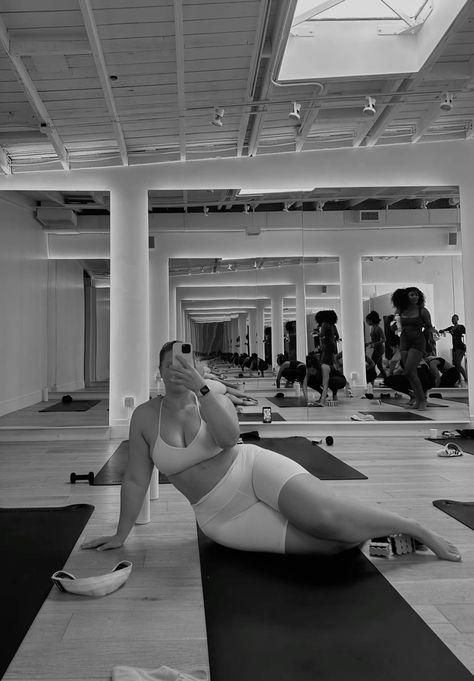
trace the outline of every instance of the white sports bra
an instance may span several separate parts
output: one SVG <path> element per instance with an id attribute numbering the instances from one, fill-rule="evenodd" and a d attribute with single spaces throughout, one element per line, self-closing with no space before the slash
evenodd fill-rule
<path id="1" fill-rule="evenodd" d="M 185 447 L 177 447 L 170 445 L 163 440 L 161 436 L 161 413 L 163 400 L 161 400 L 159 411 L 158 432 L 152 454 L 152 458 L 157 468 L 167 476 L 177 474 L 201 462 L 211 458 L 223 450 L 221 446 L 217 445 L 208 429 L 207 423 L 200 417 L 200 426 L 193 440 Z"/>

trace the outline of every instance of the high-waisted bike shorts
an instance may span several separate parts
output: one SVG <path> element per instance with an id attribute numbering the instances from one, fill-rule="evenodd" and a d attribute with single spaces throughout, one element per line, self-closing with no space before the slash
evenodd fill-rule
<path id="1" fill-rule="evenodd" d="M 279 454 L 252 444 L 243 444 L 239 446 L 239 453 L 226 473 L 216 486 L 197 502 L 193 507 L 199 527 L 210 538 L 222 545 L 240 550 L 284 553 L 288 520 L 279 512 L 278 499 L 281 490 L 287 481 L 295 476 L 309 473 L 302 466 L 288 458 Z"/>

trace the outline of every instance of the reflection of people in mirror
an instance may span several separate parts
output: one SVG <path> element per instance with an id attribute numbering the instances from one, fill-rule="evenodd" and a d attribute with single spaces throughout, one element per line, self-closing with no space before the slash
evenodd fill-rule
<path id="1" fill-rule="evenodd" d="M 372 353 L 371 358 L 377 368 L 379 369 L 380 375 L 384 380 L 385 376 L 385 372 L 383 364 L 383 360 L 385 345 L 385 335 L 383 330 L 380 326 L 381 319 L 378 313 L 373 309 L 366 317 L 366 322 L 370 327 L 370 342 L 367 347 L 372 348 Z"/>
<path id="2" fill-rule="evenodd" d="M 120 514 L 116 534 L 96 538 L 85 543 L 82 548 L 104 550 L 122 547 L 140 512 L 155 464 L 190 502 L 202 532 L 217 543 L 237 550 L 279 553 L 332 555 L 352 549 L 373 538 L 398 533 L 409 535 L 427 546 L 441 559 L 459 561 L 462 557 L 455 546 L 414 519 L 406 518 L 377 505 L 372 506 L 344 495 L 339 497 L 334 490 L 291 459 L 248 442 L 239 445 L 240 428 L 235 410 L 226 397 L 210 390 L 196 367 L 177 358 L 177 363 L 173 364 L 172 342 L 164 345 L 160 353 L 160 370 L 166 389 L 165 395 L 147 401 L 136 408 L 131 418 L 128 462 L 121 488 Z"/>
<path id="3" fill-rule="evenodd" d="M 452 317 L 452 325 L 440 330 L 440 333 L 450 333 L 452 337 L 452 358 L 454 367 L 458 370 L 462 377 L 467 383 L 467 373 L 465 369 L 462 365 L 462 361 L 465 355 L 466 350 L 466 346 L 463 338 L 466 333 L 465 325 L 459 324 L 459 316 L 455 313 Z"/>
<path id="4" fill-rule="evenodd" d="M 400 341 L 400 348 L 401 362 L 404 372 L 411 384 L 415 398 L 414 408 L 421 411 L 426 410 L 426 397 L 416 369 L 426 353 L 426 333 L 437 332 L 432 325 L 430 313 L 426 308 L 424 295 L 417 287 L 409 287 L 395 290 L 392 296 L 392 303 L 396 311 L 395 318 L 398 314 L 401 328 Z"/>
<path id="5" fill-rule="evenodd" d="M 336 324 L 338 320 L 337 313 L 333 310 L 321 310 L 316 313 L 315 318 L 318 327 L 319 335 L 319 344 L 320 360 L 322 364 L 327 364 L 331 367 L 334 363 L 334 359 L 338 351 L 337 343 L 340 339 Z"/>
<path id="6" fill-rule="evenodd" d="M 331 390 L 333 401 L 337 401 L 337 392 L 346 386 L 347 381 L 343 374 L 332 365 L 321 361 L 318 357 L 316 353 L 309 353 L 306 359 L 306 374 L 303 383 L 303 393 L 308 406 L 317 406 L 321 407 L 326 406 L 328 391 Z M 314 403 L 308 402 L 308 388 L 317 391 L 320 395 L 319 401 Z"/>
<path id="7" fill-rule="evenodd" d="M 435 380 L 435 387 L 455 387 L 458 383 L 460 379 L 460 374 L 457 368 L 455 367 L 445 359 L 441 357 L 432 355 L 424 358 L 426 363 Z"/>
<path id="8" fill-rule="evenodd" d="M 289 360 L 284 357 L 286 356 L 280 353 L 277 357 L 277 363 L 279 367 L 279 371 L 276 380 L 276 386 L 279 390 L 282 378 L 286 380 L 286 387 L 292 387 L 295 381 L 301 384 L 303 383 L 306 373 L 306 367 L 305 363 L 295 360 Z"/>

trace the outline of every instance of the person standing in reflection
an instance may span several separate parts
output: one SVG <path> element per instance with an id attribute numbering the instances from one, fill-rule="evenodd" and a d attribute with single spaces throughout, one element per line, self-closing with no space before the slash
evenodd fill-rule
<path id="1" fill-rule="evenodd" d="M 306 359 L 306 373 L 302 387 L 307 406 L 313 406 L 322 407 L 326 406 L 328 391 L 331 390 L 333 401 L 337 401 L 337 392 L 346 386 L 347 381 L 344 375 L 331 364 L 319 360 L 316 353 L 310 353 Z M 308 387 L 320 393 L 320 399 L 316 402 L 308 402 Z"/>
<path id="2" fill-rule="evenodd" d="M 440 333 L 450 333 L 452 337 L 452 358 L 454 367 L 459 371 L 465 382 L 467 382 L 467 375 L 466 371 L 462 365 L 462 361 L 465 355 L 466 347 L 463 338 L 466 332 L 465 326 L 459 323 L 459 316 L 455 313 L 452 317 L 452 325 L 444 329 L 440 329 Z"/>
<path id="3" fill-rule="evenodd" d="M 326 364 L 332 367 L 338 351 L 337 345 L 337 341 L 340 340 L 336 324 L 338 320 L 337 313 L 333 310 L 319 310 L 315 316 L 315 320 L 319 329 L 319 347 L 321 364 Z"/>
<path id="4" fill-rule="evenodd" d="M 378 313 L 373 309 L 366 317 L 366 322 L 370 327 L 370 342 L 367 346 L 373 349 L 371 358 L 376 367 L 379 369 L 380 375 L 384 380 L 386 376 L 383 364 L 383 360 L 385 345 L 385 335 L 383 330 L 380 326 L 381 319 Z"/>
<path id="5" fill-rule="evenodd" d="M 392 296 L 392 303 L 398 316 L 401 328 L 400 343 L 401 364 L 413 390 L 415 400 L 414 409 L 422 411 L 426 410 L 426 398 L 424 390 L 417 372 L 417 368 L 426 353 L 426 339 L 425 332 L 435 332 L 429 311 L 425 307 L 425 300 L 424 295 L 417 287 L 409 287 L 405 289 L 397 289 Z"/>

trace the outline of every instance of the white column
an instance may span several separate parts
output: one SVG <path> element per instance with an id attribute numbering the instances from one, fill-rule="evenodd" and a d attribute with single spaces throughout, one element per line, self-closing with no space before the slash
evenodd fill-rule
<path id="1" fill-rule="evenodd" d="M 281 295 L 278 291 L 272 291 L 271 298 L 271 327 L 272 331 L 271 338 L 271 346 L 272 366 L 276 366 L 276 356 L 284 352 L 283 323 L 283 299 Z"/>
<path id="2" fill-rule="evenodd" d="M 170 335 L 169 322 L 170 308 L 168 256 L 162 254 L 158 251 L 150 251 L 149 268 L 150 266 L 150 356 L 151 376 L 155 373 L 158 366 L 159 353 L 162 346 L 167 342 L 174 339 Z"/>
<path id="3" fill-rule="evenodd" d="M 173 340 L 177 339 L 177 288 L 175 283 L 170 282 L 169 287 L 169 339 Z"/>
<path id="4" fill-rule="evenodd" d="M 264 342 L 264 313 L 265 301 L 258 301 L 257 305 L 256 316 L 256 351 L 259 357 L 263 359 L 265 355 Z"/>
<path id="5" fill-rule="evenodd" d="M 305 362 L 307 354 L 307 340 L 306 317 L 306 303 L 305 286 L 304 269 L 302 266 L 297 274 L 295 285 L 296 287 L 296 359 L 302 362 Z"/>
<path id="6" fill-rule="evenodd" d="M 128 428 L 131 411 L 124 403 L 125 397 L 132 397 L 136 406 L 149 399 L 149 359 L 150 355 L 149 320 L 149 266 L 148 243 L 148 197 L 146 188 L 136 187 L 128 182 L 112 190 L 110 197 L 110 256 L 111 264 L 110 339 L 110 388 L 109 423 L 111 427 L 121 427 L 120 433 L 114 436 L 124 436 L 123 430 Z"/>
<path id="7" fill-rule="evenodd" d="M 344 374 L 356 392 L 361 392 L 366 388 L 365 369 L 365 358 L 362 289 L 362 260 L 359 254 L 348 253 L 340 256 L 340 283 L 341 309 L 340 332 L 342 337 L 343 363 Z"/>
<path id="8" fill-rule="evenodd" d="M 245 345 L 246 339 L 247 317 L 247 313 L 239 313 L 238 322 L 238 334 L 240 338 L 240 344 L 238 350 L 239 354 L 241 354 L 247 350 Z"/>
<path id="9" fill-rule="evenodd" d="M 256 351 L 256 310 L 252 308 L 249 312 L 249 356 Z"/>
<path id="10" fill-rule="evenodd" d="M 466 349 L 466 354 L 469 359 L 467 364 L 468 380 L 469 414 L 472 425 L 474 421 L 474 382 L 471 377 L 474 369 L 474 305 L 472 295 L 474 288 L 474 198 L 472 174 L 467 183 L 461 185 L 460 190 L 461 235 L 462 241 L 462 265 L 464 300 L 464 308 L 466 333 L 465 337 Z"/>

